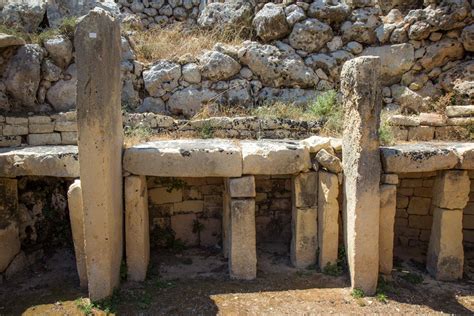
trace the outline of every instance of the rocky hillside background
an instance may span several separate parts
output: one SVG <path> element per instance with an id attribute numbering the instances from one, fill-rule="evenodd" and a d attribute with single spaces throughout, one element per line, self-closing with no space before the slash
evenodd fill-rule
<path id="1" fill-rule="evenodd" d="M 60 1 L 29 0 L 25 1 L 10 1 L 1 8 L 0 45 L 0 111 L 5 112 L 57 112 L 75 109 L 76 66 L 74 58 L 73 31 L 76 17 L 84 14 L 91 8 L 99 6 L 115 15 L 123 24 L 122 53 L 123 105 L 127 111 L 163 113 L 187 117 L 195 115 L 206 105 L 220 104 L 230 107 L 250 107 L 277 102 L 305 105 L 323 91 L 338 90 L 340 71 L 344 62 L 359 55 L 376 55 L 381 57 L 383 65 L 384 102 L 387 108 L 407 113 L 416 113 L 433 110 L 439 97 L 448 94 L 453 96 L 456 104 L 471 104 L 474 97 L 474 46 L 473 1 L 461 0 L 408 0 L 332 0 L 269 2 L 265 1 L 239 0 L 211 3 L 195 0 L 153 0 L 85 1 L 81 6 L 74 0 Z"/>

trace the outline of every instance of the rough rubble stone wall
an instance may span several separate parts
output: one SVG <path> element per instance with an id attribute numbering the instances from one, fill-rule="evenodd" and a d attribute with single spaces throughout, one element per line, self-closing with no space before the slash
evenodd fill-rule
<path id="1" fill-rule="evenodd" d="M 246 139 L 256 139 L 260 138 L 277 139 L 289 138 L 294 139 L 301 139 L 319 133 L 321 123 L 316 121 L 297 121 L 285 119 L 261 119 L 254 117 L 227 118 L 227 117 L 198 120 L 177 120 L 171 117 L 152 113 L 138 114 L 131 114 L 127 113 L 123 115 L 124 127 L 130 129 L 141 127 L 148 129 L 155 136 L 190 135 L 197 137 L 212 137 Z M 77 145 L 77 133 L 76 112 L 71 111 L 57 114 L 21 116 L 0 116 L 0 147 L 16 147 L 24 145 L 36 146 L 41 145 Z"/>
<path id="2" fill-rule="evenodd" d="M 429 242 L 433 217 L 432 209 L 433 185 L 437 172 L 431 172 L 427 173 L 415 173 L 399 174 L 399 183 L 397 186 L 397 206 L 395 226 L 395 246 L 412 247 L 417 247 L 426 250 Z M 474 172 L 470 171 L 471 185 L 470 201 L 464 210 L 463 220 L 464 246 L 469 247 L 474 247 L 474 187 L 472 180 L 474 177 Z"/>
<path id="3" fill-rule="evenodd" d="M 164 246 L 155 240 L 153 244 L 154 234 L 172 229 L 176 239 L 179 239 L 189 246 L 200 246 L 213 247 L 221 245 L 221 223 L 223 207 L 223 194 L 224 186 L 222 178 L 169 178 L 147 177 L 152 244 Z M 256 176 L 256 221 L 257 243 L 266 243 L 273 242 L 289 244 L 291 237 L 291 178 L 287 176 Z M 202 224 L 202 229 L 198 234 L 196 229 L 197 223 Z"/>
<path id="4" fill-rule="evenodd" d="M 382 72 L 384 103 L 388 109 L 416 113 L 429 110 L 435 97 L 454 90 L 463 97 L 460 103 L 471 104 L 473 97 L 473 21 L 471 4 L 467 1 L 410 2 L 406 6 L 400 1 L 373 1 L 367 2 L 321 1 L 278 4 L 268 3 L 260 9 L 260 5 L 252 7 L 247 0 L 232 0 L 224 4 L 210 3 L 201 13 L 199 25 L 219 27 L 221 24 L 243 22 L 256 31 L 254 41 L 247 41 L 239 46 L 216 44 L 211 51 L 175 60 L 161 60 L 151 64 L 137 62 L 129 33 L 122 38 L 122 76 L 123 82 L 122 103 L 133 111 L 192 116 L 206 104 L 213 103 L 235 106 L 251 106 L 279 100 L 285 102 L 307 103 L 323 90 L 338 89 L 340 71 L 345 61 L 361 55 L 376 55 L 381 57 L 383 66 Z M 2 78 L 0 82 L 0 111 L 64 111 L 74 108 L 76 76 L 73 45 L 68 38 L 60 36 L 45 41 L 42 46 L 3 39 L 0 46 Z M 403 139 L 430 138 L 433 128 L 408 128 L 401 132 Z M 150 8 L 161 5 L 179 8 L 185 1 L 135 1 L 129 4 Z M 439 126 L 434 131 L 434 139 L 442 139 L 436 135 L 448 135 L 452 129 Z"/>

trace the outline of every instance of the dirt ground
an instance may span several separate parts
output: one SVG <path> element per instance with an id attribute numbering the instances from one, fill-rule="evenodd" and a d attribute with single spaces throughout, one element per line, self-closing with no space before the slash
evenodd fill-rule
<path id="1" fill-rule="evenodd" d="M 312 270 L 298 270 L 290 267 L 287 250 L 281 247 L 267 247 L 259 250 L 258 279 L 253 281 L 237 281 L 228 279 L 226 260 L 217 252 L 200 249 L 189 249 L 180 254 L 165 253 L 153 254 L 148 279 L 142 283 L 123 282 L 122 286 L 111 299 L 93 304 L 88 301 L 86 291 L 79 288 L 73 254 L 67 250 L 62 250 L 42 262 L 37 264 L 14 280 L 6 281 L 0 285 L 0 315 L 77 315 L 92 314 L 101 315 L 109 313 L 121 315 L 304 315 L 336 313 L 414 313 L 418 314 L 441 313 L 474 314 L 474 282 L 469 274 L 461 283 L 437 282 L 424 273 L 423 263 L 415 260 L 396 258 L 396 268 L 391 281 L 380 282 L 377 297 L 353 297 L 349 288 L 348 275 L 335 277 Z M 474 260 L 470 260 L 467 272 L 474 266 Z"/>

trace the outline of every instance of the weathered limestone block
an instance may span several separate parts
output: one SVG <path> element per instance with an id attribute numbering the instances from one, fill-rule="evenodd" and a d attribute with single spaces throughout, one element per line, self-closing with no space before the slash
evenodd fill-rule
<path id="1" fill-rule="evenodd" d="M 403 144 L 390 147 L 385 147 L 381 148 L 381 154 L 384 170 L 387 173 L 400 173 L 423 172 L 429 172 L 439 170 L 451 169 L 455 167 L 459 159 L 454 150 L 454 146 L 448 146 L 444 144 L 429 143 L 427 144 Z"/>
<path id="2" fill-rule="evenodd" d="M 80 174 L 85 218 L 86 255 L 89 293 L 91 300 L 99 300 L 111 295 L 119 284 L 122 255 L 123 222 L 122 181 L 122 156 L 123 134 L 121 107 L 121 45 L 119 21 L 102 9 L 96 8 L 79 21 L 75 34 L 76 60 L 78 77 L 77 88 L 77 118 L 79 141 Z"/>
<path id="3" fill-rule="evenodd" d="M 124 154 L 124 160 L 123 164 L 124 170 L 134 174 L 143 175 L 167 177 L 240 177 L 242 174 L 242 158 L 241 149 L 234 142 L 227 140 L 214 140 L 177 140 L 152 142 L 135 146 L 126 150 Z"/>
<path id="4" fill-rule="evenodd" d="M 469 199 L 470 185 L 470 181 L 468 171 L 456 170 L 451 170 L 447 171 L 444 171 L 437 176 L 433 189 L 433 200 L 432 202 L 434 206 L 445 209 L 464 209 Z"/>
<path id="5" fill-rule="evenodd" d="M 327 150 L 323 149 L 322 149 L 316 154 L 316 159 L 321 166 L 329 171 L 337 174 L 338 173 L 342 172 L 342 165 L 340 159 L 334 155 L 330 154 Z"/>
<path id="6" fill-rule="evenodd" d="M 255 177 L 253 176 L 246 176 L 238 178 L 230 178 L 227 180 L 228 182 L 229 193 L 232 198 L 248 198 L 256 196 Z"/>
<path id="7" fill-rule="evenodd" d="M 257 268 L 256 245 L 255 210 L 255 199 L 232 199 L 230 207 L 230 213 L 229 260 L 229 267 L 230 277 L 234 279 L 251 280 L 256 278 Z"/>
<path id="8" fill-rule="evenodd" d="M 309 208 L 317 206 L 318 192 L 318 172 L 305 172 L 292 177 L 292 197 L 293 203 L 296 208 Z"/>
<path id="9" fill-rule="evenodd" d="M 375 293 L 377 284 L 379 263 L 379 244 L 378 239 L 379 231 L 380 193 L 379 187 L 381 168 L 379 149 L 379 139 L 378 134 L 382 97 L 379 77 L 381 64 L 379 58 L 366 56 L 353 59 L 345 63 L 341 75 L 341 84 L 344 103 L 344 107 L 343 155 L 344 184 L 345 194 L 344 212 L 345 224 L 345 240 L 352 287 L 363 290 L 366 294 L 371 295 Z"/>
<path id="10" fill-rule="evenodd" d="M 76 265 L 79 277 L 81 287 L 86 288 L 88 284 L 87 275 L 86 255 L 85 250 L 84 221 L 84 211 L 83 207 L 81 183 L 80 180 L 76 180 L 69 188 L 68 193 L 68 206 L 75 253 L 76 261 Z"/>
<path id="11" fill-rule="evenodd" d="M 394 231 L 396 209 L 397 205 L 397 185 L 389 185 L 385 184 L 380 186 L 380 215 L 379 238 L 379 253 L 380 261 L 379 265 L 380 273 L 388 275 L 392 272 L 393 264 Z"/>
<path id="12" fill-rule="evenodd" d="M 449 281 L 461 279 L 463 274 L 464 253 L 462 244 L 463 238 L 462 224 L 463 210 L 448 210 L 435 207 L 433 215 L 433 225 L 431 231 L 430 241 L 427 256 L 427 271 L 438 280 L 445 281 Z"/>
<path id="13" fill-rule="evenodd" d="M 339 205 L 338 201 L 339 189 L 338 175 L 323 171 L 319 171 L 319 177 L 318 200 L 318 232 L 319 254 L 319 265 L 322 270 L 328 265 L 336 264 L 338 257 L 338 247 L 339 225 L 338 221 L 339 215 Z"/>
<path id="14" fill-rule="evenodd" d="M 301 145 L 297 142 L 285 141 L 279 141 L 264 140 L 260 141 L 241 141 L 243 164 L 243 174 L 276 175 L 295 174 L 309 170 L 311 167 L 311 162 L 308 148 Z"/>
<path id="15" fill-rule="evenodd" d="M 79 171 L 78 148 L 75 146 L 37 146 L 35 147 L 16 148 L 18 149 L 6 148 L 0 149 L 0 177 L 36 176 L 68 177 L 75 178 L 79 177 Z"/>
<path id="16" fill-rule="evenodd" d="M 7 226 L 0 226 L 0 273 L 3 273 L 8 267 L 17 254 L 20 252 L 21 247 L 21 243 L 19 237 L 19 232 L 18 227 L 16 223 L 11 223 Z"/>
<path id="17" fill-rule="evenodd" d="M 460 159 L 459 163 L 457 164 L 456 169 L 470 170 L 474 170 L 474 143 L 461 143 L 456 145 L 456 152 Z"/>
<path id="18" fill-rule="evenodd" d="M 308 138 L 301 141 L 300 142 L 301 144 L 309 148 L 310 153 L 316 153 L 320 151 L 322 149 L 330 150 L 331 148 L 331 138 L 318 136 L 312 136 Z"/>
<path id="19" fill-rule="evenodd" d="M 147 183 L 145 176 L 130 176 L 125 178 L 125 225 L 126 245 L 127 269 L 128 280 L 135 281 L 144 281 L 147 273 L 150 255 L 150 242 L 148 202 Z"/>
<path id="20" fill-rule="evenodd" d="M 293 205 L 292 212 L 292 237 L 290 255 L 291 253 L 291 261 L 294 266 L 298 268 L 305 268 L 316 263 L 316 254 L 318 245 L 317 242 L 317 207 L 307 208 L 298 208 Z"/>
<path id="21" fill-rule="evenodd" d="M 222 236 L 223 250 L 223 254 L 224 258 L 228 258 L 230 250 L 229 251 L 230 245 L 230 229 L 231 203 L 231 199 L 229 189 L 229 185 L 228 181 L 224 181 L 223 203 L 222 226 Z"/>

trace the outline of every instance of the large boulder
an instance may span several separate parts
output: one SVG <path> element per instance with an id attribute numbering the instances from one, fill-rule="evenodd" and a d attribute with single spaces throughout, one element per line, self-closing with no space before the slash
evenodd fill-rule
<path id="1" fill-rule="evenodd" d="M 377 38 L 375 30 L 381 25 L 380 16 L 380 11 L 376 8 L 370 7 L 368 8 L 364 8 L 353 10 L 351 13 L 350 21 L 346 21 L 341 25 L 342 37 L 345 42 L 354 41 L 361 43 L 370 45 L 376 43 Z"/>
<path id="2" fill-rule="evenodd" d="M 23 106 L 32 108 L 35 104 L 37 91 L 39 86 L 41 73 L 41 62 L 43 58 L 43 50 L 39 45 L 33 44 L 29 44 L 20 47 L 15 55 L 8 62 L 4 76 L 4 80 L 8 94 L 18 103 Z"/>
<path id="3" fill-rule="evenodd" d="M 333 37 L 333 33 L 331 28 L 328 24 L 323 23 L 316 19 L 308 19 L 300 23 L 296 23 L 289 37 L 290 44 L 293 48 L 303 50 L 307 52 L 314 52 L 318 51 L 324 47 Z"/>
<path id="4" fill-rule="evenodd" d="M 367 47 L 361 54 L 365 56 L 369 55 L 380 57 L 382 66 L 381 71 L 382 80 L 384 84 L 393 84 L 399 81 L 402 75 L 411 69 L 415 62 L 415 51 L 413 45 L 409 44 L 399 44 L 395 45 L 390 45 L 375 47 Z"/>
<path id="5" fill-rule="evenodd" d="M 46 95 L 46 99 L 52 106 L 56 111 L 67 111 L 75 108 L 76 102 L 76 95 L 77 91 L 76 87 L 77 83 L 77 72 L 76 65 L 72 64 L 65 72 L 68 80 L 64 79 L 57 81 L 48 91 Z"/>
<path id="6" fill-rule="evenodd" d="M 426 52 L 420 61 L 421 65 L 427 70 L 431 70 L 431 69 L 445 65 L 447 62 L 462 59 L 464 56 L 464 51 L 463 44 L 459 41 L 452 39 L 447 38 L 440 41 L 434 43 L 426 47 Z"/>
<path id="7" fill-rule="evenodd" d="M 181 65 L 165 60 L 160 60 L 151 67 L 150 69 L 143 71 L 143 76 L 145 87 L 150 96 L 157 97 L 163 96 L 167 92 L 173 91 L 174 89 L 178 87 L 178 82 L 181 76 Z"/>
<path id="8" fill-rule="evenodd" d="M 435 26 L 439 29 L 444 31 L 451 30 L 457 28 L 464 27 L 467 21 L 466 17 L 470 14 L 471 8 L 470 3 L 466 0 L 450 0 L 446 1 L 441 1 L 440 5 L 434 8 L 432 7 L 428 7 L 423 10 L 425 14 L 426 21 L 433 26 Z"/>
<path id="9" fill-rule="evenodd" d="M 234 28 L 238 29 L 242 27 L 250 27 L 251 25 L 254 13 L 254 4 L 249 0 L 230 0 L 223 3 L 215 2 L 207 5 L 201 13 L 198 19 L 198 24 L 203 27 L 210 28 Z"/>
<path id="10" fill-rule="evenodd" d="M 350 9 L 344 1 L 340 0 L 315 0 L 310 6 L 308 11 L 308 15 L 317 19 L 325 22 L 330 24 L 339 23 L 343 22 L 349 15 Z"/>
<path id="11" fill-rule="evenodd" d="M 62 68 L 67 67 L 72 59 L 73 53 L 73 46 L 71 41 L 67 38 L 63 36 L 55 36 L 55 37 L 48 39 L 43 42 L 44 46 L 48 52 L 49 56 L 56 64 Z"/>
<path id="12" fill-rule="evenodd" d="M 203 106 L 212 102 L 217 97 L 217 93 L 211 90 L 207 89 L 198 89 L 190 87 L 182 90 L 179 90 L 172 94 L 167 103 L 167 107 L 170 112 L 177 115 L 183 115 L 186 117 L 191 117 L 197 113 Z"/>
<path id="13" fill-rule="evenodd" d="M 253 73 L 259 76 L 264 85 L 272 87 L 290 87 L 311 88 L 316 86 L 318 82 L 318 78 L 315 73 L 310 67 L 306 66 L 300 56 L 290 52 L 281 50 L 274 46 L 270 45 L 264 45 L 254 42 L 247 42 L 239 52 L 240 61 L 251 69 Z"/>
<path id="14" fill-rule="evenodd" d="M 464 28 L 462 32 L 461 39 L 462 42 L 465 50 L 470 52 L 474 52 L 474 24 L 473 24 Z"/>
<path id="15" fill-rule="evenodd" d="M 119 4 L 112 0 L 83 0 L 79 1 L 75 0 L 47 0 L 47 16 L 49 24 L 53 27 L 57 27 L 66 16 L 81 16 L 87 14 L 91 10 L 97 7 L 101 8 L 113 15 L 114 17 L 118 17 L 120 15 L 120 11 Z"/>
<path id="16" fill-rule="evenodd" d="M 271 41 L 285 37 L 290 31 L 289 26 L 287 22 L 285 12 L 282 6 L 271 3 L 267 3 L 255 16 L 253 20 L 253 25 L 256 30 L 258 36 L 265 42 Z"/>
<path id="17" fill-rule="evenodd" d="M 404 86 L 398 85 L 393 85 L 391 89 L 392 96 L 397 103 L 401 106 L 402 112 L 407 113 L 418 113 L 426 109 L 426 104 L 425 100 L 423 96 L 412 90 Z"/>
<path id="18" fill-rule="evenodd" d="M 239 73 L 241 67 L 239 63 L 231 57 L 225 54 L 215 51 L 208 51 L 203 54 L 198 58 L 202 77 L 208 79 L 215 81 L 223 80 L 228 79 Z"/>
<path id="19" fill-rule="evenodd" d="M 40 25 L 43 20 L 46 13 L 46 0 L 24 0 L 22 1 L 6 1 L 8 2 L 0 13 L 0 21 L 10 26 L 21 27 L 27 32 L 32 33 L 37 31 Z"/>

